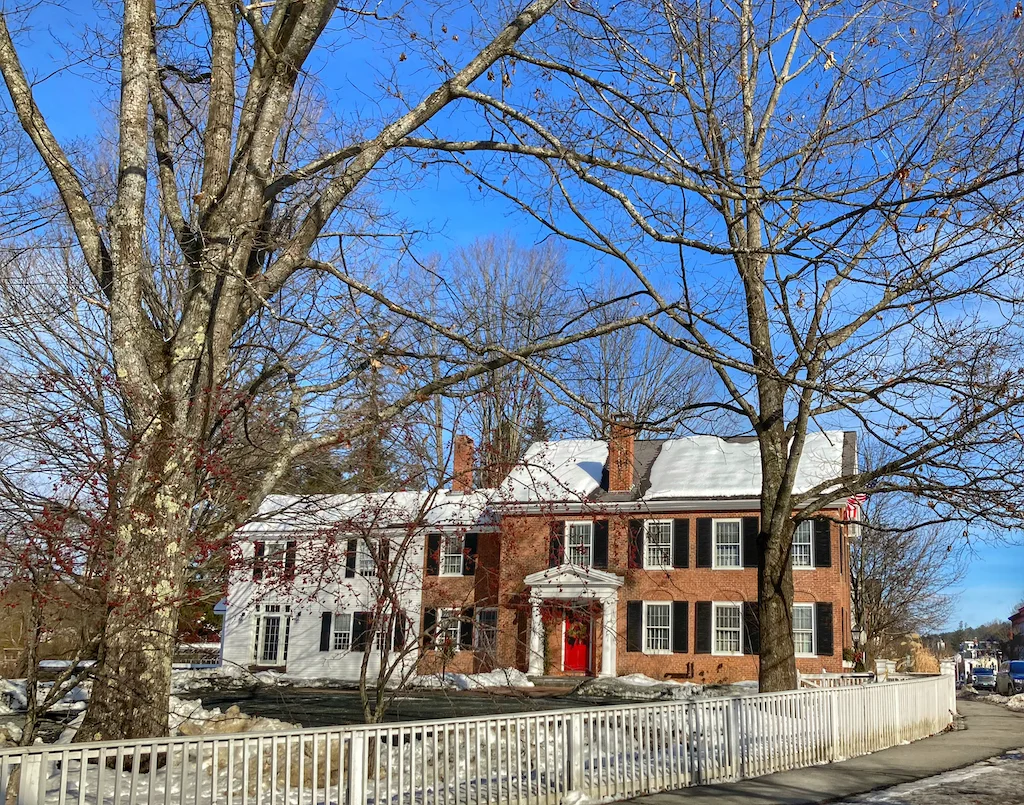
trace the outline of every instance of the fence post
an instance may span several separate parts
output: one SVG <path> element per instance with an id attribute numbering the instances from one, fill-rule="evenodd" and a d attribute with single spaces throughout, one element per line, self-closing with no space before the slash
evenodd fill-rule
<path id="1" fill-rule="evenodd" d="M 840 706 L 839 697 L 846 695 L 845 688 L 836 688 L 828 693 L 830 732 L 830 760 L 834 762 L 838 760 L 842 755 L 840 747 Z"/>
<path id="2" fill-rule="evenodd" d="M 348 776 L 349 790 L 348 805 L 365 805 L 367 796 L 367 784 L 368 776 L 367 759 L 368 761 L 366 731 L 356 731 L 351 734 L 350 743 Z"/>
<path id="3" fill-rule="evenodd" d="M 573 791 L 580 791 L 589 795 L 590 791 L 584 791 L 583 786 L 584 777 L 583 772 L 583 714 L 579 712 L 574 712 L 568 716 L 568 729 L 566 733 L 567 743 L 567 748 L 565 769 L 566 777 L 564 792 Z"/>
<path id="4" fill-rule="evenodd" d="M 737 697 L 729 700 L 729 707 L 727 711 L 727 726 L 729 749 L 733 780 L 742 779 L 741 732 L 742 727 L 741 708 L 741 699 Z"/>

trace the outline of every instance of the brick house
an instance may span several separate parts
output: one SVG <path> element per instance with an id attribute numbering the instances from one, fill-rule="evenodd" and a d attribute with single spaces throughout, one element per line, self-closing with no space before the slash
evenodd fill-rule
<path id="1" fill-rule="evenodd" d="M 1022 606 L 1009 617 L 1010 625 L 1010 636 L 1009 655 L 1011 659 L 1024 659 L 1024 606 Z"/>
<path id="2" fill-rule="evenodd" d="M 513 666 L 534 675 L 617 675 L 640 673 L 653 677 L 714 682 L 756 678 L 759 643 L 756 579 L 760 468 L 756 439 L 700 436 L 679 439 L 635 440 L 628 428 L 615 427 L 610 441 L 566 440 L 534 444 L 495 492 L 487 491 L 497 528 L 488 533 L 429 534 L 425 553 L 421 623 L 424 645 L 419 671 L 479 671 Z M 793 621 L 799 671 L 841 671 L 843 650 L 850 647 L 850 581 L 846 527 L 836 522 L 846 501 L 842 499 L 798 524 L 793 549 L 795 598 Z M 796 484 L 797 493 L 852 472 L 856 462 L 855 433 L 809 433 Z"/>

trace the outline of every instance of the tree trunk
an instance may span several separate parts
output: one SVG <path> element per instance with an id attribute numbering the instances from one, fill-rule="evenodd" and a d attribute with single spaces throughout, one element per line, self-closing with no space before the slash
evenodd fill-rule
<path id="1" fill-rule="evenodd" d="M 762 693 L 796 689 L 798 683 L 796 670 L 792 629 L 793 580 L 790 559 L 793 530 L 792 515 L 791 480 L 786 476 L 791 446 L 787 437 L 783 412 L 785 394 L 782 382 L 763 377 L 758 380 L 763 425 L 759 430 L 762 476 L 758 576 L 760 644 L 759 686 Z"/>
<path id="2" fill-rule="evenodd" d="M 796 670 L 792 626 L 793 579 L 789 558 L 792 530 L 790 525 L 787 534 L 771 533 L 771 524 L 767 528 L 763 524 L 759 538 L 762 544 L 758 572 L 760 643 L 759 687 L 762 693 L 796 689 L 798 682 Z M 770 523 L 767 513 L 762 506 L 762 523 Z"/>
<path id="3" fill-rule="evenodd" d="M 143 464 L 139 461 L 127 486 L 111 556 L 107 592 L 108 624 L 98 661 L 88 710 L 78 740 L 118 740 L 159 736 L 167 734 L 171 669 L 189 552 L 189 521 L 195 496 L 195 452 L 185 447 L 187 439 L 159 438 Z"/>

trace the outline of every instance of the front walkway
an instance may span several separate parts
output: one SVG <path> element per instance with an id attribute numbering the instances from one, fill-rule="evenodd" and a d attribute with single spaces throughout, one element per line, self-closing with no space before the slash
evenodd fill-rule
<path id="1" fill-rule="evenodd" d="M 959 700 L 957 704 L 960 713 L 965 717 L 967 729 L 951 732 L 846 761 L 775 774 L 731 784 L 695 787 L 639 797 L 631 801 L 648 805 L 814 805 L 926 778 L 952 769 L 956 769 L 1024 746 L 1024 716 L 994 704 Z"/>

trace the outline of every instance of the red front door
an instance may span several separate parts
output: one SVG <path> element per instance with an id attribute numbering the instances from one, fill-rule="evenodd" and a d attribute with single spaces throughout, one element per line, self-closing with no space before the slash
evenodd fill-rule
<path id="1" fill-rule="evenodd" d="M 589 667 L 591 639 L 591 619 L 589 613 L 571 611 L 566 615 L 565 626 L 564 655 L 564 671 L 568 673 L 579 673 L 584 674 L 589 672 Z"/>

